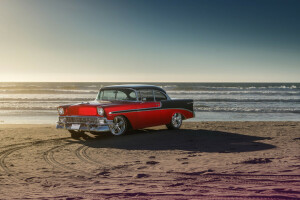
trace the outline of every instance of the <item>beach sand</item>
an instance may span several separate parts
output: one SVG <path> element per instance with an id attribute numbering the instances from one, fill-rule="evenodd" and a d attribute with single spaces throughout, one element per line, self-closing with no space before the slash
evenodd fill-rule
<path id="1" fill-rule="evenodd" d="M 185 122 L 180 130 L 170 131 L 163 126 L 134 131 L 127 135 L 118 137 L 105 134 L 99 135 L 86 134 L 79 139 L 72 139 L 67 130 L 55 130 L 55 125 L 0 125 L 0 199 L 129 199 L 266 199 L 295 199 L 300 198 L 300 122 Z"/>

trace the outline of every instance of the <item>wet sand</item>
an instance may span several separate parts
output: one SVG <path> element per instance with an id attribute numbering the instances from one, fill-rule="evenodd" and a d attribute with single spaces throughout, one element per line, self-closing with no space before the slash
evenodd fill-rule
<path id="1" fill-rule="evenodd" d="M 80 139 L 73 139 L 66 130 L 56 130 L 54 125 L 0 125 L 0 199 L 167 199 L 295 199 L 300 198 L 300 122 L 192 122 L 183 124 L 181 130 L 171 131 L 162 126 L 132 132 L 125 136 L 117 137 L 104 134 L 100 135 L 84 134 Z"/>

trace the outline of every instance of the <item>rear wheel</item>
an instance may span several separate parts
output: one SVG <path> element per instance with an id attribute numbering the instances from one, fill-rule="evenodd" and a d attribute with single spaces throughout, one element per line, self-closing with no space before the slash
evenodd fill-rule
<path id="1" fill-rule="evenodd" d="M 117 136 L 125 134 L 128 129 L 128 124 L 127 119 L 123 116 L 117 116 L 113 119 L 113 123 L 114 124 L 110 125 L 110 130 L 113 135 Z"/>
<path id="2" fill-rule="evenodd" d="M 170 123 L 166 125 L 168 129 L 179 129 L 181 127 L 182 123 L 182 115 L 179 113 L 175 113 L 172 117 L 172 119 Z"/>
<path id="3" fill-rule="evenodd" d="M 67 130 L 70 132 L 72 138 L 76 139 L 80 138 L 83 134 L 85 132 L 79 131 L 71 130 Z"/>

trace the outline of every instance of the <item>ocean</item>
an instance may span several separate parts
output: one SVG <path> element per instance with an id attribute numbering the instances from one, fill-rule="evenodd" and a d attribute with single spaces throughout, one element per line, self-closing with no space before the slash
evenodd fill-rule
<path id="1" fill-rule="evenodd" d="M 194 109 L 196 113 L 196 117 L 188 121 L 300 121 L 300 83 L 159 83 L 145 83 L 159 86 L 166 90 L 170 97 L 179 99 L 188 98 L 194 100 Z M 2 82 L 0 85 L 0 124 L 54 124 L 57 120 L 57 114 L 56 107 L 63 104 L 83 102 L 94 100 L 100 88 L 107 85 L 123 84 L 125 83 L 112 83 L 90 82 L 86 83 L 80 82 L 70 82 L 66 83 L 56 82 L 47 83 L 29 82 L 24 83 Z"/>

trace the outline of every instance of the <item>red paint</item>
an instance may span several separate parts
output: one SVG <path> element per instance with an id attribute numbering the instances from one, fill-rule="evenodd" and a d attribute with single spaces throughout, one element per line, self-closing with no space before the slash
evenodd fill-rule
<path id="1" fill-rule="evenodd" d="M 154 126 L 167 124 L 171 122 L 171 119 L 174 113 L 181 113 L 184 119 L 193 118 L 193 112 L 183 109 L 160 109 L 161 105 L 160 102 L 92 102 L 90 103 L 85 103 L 74 105 L 68 105 L 62 106 L 65 112 L 63 116 L 99 116 L 97 112 L 97 107 L 102 107 L 105 112 L 105 117 L 109 120 L 113 120 L 115 116 L 122 115 L 126 117 L 129 121 L 133 129 L 137 129 Z M 131 111 L 133 110 L 139 110 L 134 112 L 128 112 L 113 114 L 110 112 L 123 111 Z M 142 109 L 157 108 L 157 110 L 144 110 Z"/>
<path id="2" fill-rule="evenodd" d="M 76 105 L 64 107 L 65 112 L 64 116 L 98 116 L 97 109 L 97 107 L 96 106 L 92 106 L 84 105 L 80 104 L 82 105 Z"/>

